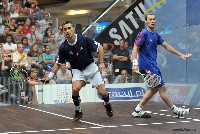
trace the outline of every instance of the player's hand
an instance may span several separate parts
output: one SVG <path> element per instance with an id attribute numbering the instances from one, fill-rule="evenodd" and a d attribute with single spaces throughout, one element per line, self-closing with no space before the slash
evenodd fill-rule
<path id="1" fill-rule="evenodd" d="M 39 80 L 44 84 L 45 84 L 49 83 L 50 79 L 51 78 L 47 77 L 46 78 Z"/>
<path id="2" fill-rule="evenodd" d="M 138 65 L 136 65 L 132 67 L 132 72 L 134 72 L 138 71 Z"/>
<path id="3" fill-rule="evenodd" d="M 186 54 L 181 54 L 180 57 L 181 59 L 185 60 L 193 55 L 189 53 Z"/>

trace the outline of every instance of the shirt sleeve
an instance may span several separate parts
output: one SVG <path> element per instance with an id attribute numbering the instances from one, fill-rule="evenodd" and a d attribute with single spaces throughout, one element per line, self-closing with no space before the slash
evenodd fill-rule
<path id="1" fill-rule="evenodd" d="M 62 46 L 64 45 L 61 45 L 58 52 L 58 56 L 56 62 L 58 64 L 64 64 L 66 61 L 65 54 L 65 50 L 64 52 L 65 48 Z"/>
<path id="2" fill-rule="evenodd" d="M 137 38 L 136 36 L 135 43 L 134 44 L 138 46 L 142 46 L 145 42 L 145 31 L 140 31 L 142 32 L 138 33 Z"/>
<path id="3" fill-rule="evenodd" d="M 98 49 L 100 45 L 100 43 L 98 43 L 98 42 L 94 40 L 89 37 L 86 36 L 86 42 L 89 50 L 94 52 L 98 52 Z"/>
<path id="4" fill-rule="evenodd" d="M 164 41 L 161 36 L 157 33 L 158 41 L 157 39 L 157 44 L 160 45 L 164 42 Z"/>

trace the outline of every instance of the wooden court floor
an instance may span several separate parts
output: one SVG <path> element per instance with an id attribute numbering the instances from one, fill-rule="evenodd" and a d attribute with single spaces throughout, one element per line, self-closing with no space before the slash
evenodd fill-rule
<path id="1" fill-rule="evenodd" d="M 43 134 L 188 134 L 200 134 L 200 106 L 185 106 L 191 108 L 191 112 L 187 117 L 183 118 L 176 118 L 173 114 L 163 102 L 149 102 L 145 107 L 145 111 L 151 112 L 152 118 L 147 119 L 137 118 L 132 118 L 131 115 L 133 109 L 137 104 L 139 102 L 112 102 L 114 116 L 111 118 L 106 115 L 105 110 L 102 103 L 82 103 L 81 106 L 83 110 L 83 117 L 80 121 L 76 122 L 72 122 L 72 116 L 74 113 L 74 108 L 73 104 L 47 105 L 26 105 L 4 106 L 0 106 L 0 134 L 10 134 L 23 133 L 32 134 L 36 133 Z"/>

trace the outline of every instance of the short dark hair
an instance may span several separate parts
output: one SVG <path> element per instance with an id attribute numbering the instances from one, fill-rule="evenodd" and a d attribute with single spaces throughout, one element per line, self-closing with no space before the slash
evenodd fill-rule
<path id="1" fill-rule="evenodd" d="M 147 16 L 150 15 L 154 15 L 154 16 L 156 15 L 152 13 L 148 13 L 147 15 L 146 13 L 145 20 L 147 20 Z"/>
<path id="2" fill-rule="evenodd" d="M 73 26 L 71 27 L 75 27 L 73 23 L 71 22 L 73 21 L 66 21 L 62 24 L 62 28 L 65 24 L 69 24 L 69 23 Z"/>

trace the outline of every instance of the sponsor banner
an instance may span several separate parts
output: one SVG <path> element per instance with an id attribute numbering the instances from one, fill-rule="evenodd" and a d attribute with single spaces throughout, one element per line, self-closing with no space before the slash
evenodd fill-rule
<path id="1" fill-rule="evenodd" d="M 197 85 L 195 84 L 166 84 L 167 92 L 167 93 L 173 102 L 173 103 L 178 104 L 185 104 L 189 105 L 192 98 L 197 87 Z M 154 101 L 162 102 L 163 101 L 160 97 L 159 93 L 157 93 L 153 100 Z"/>
<path id="2" fill-rule="evenodd" d="M 70 84 L 58 84 L 52 85 L 54 84 L 50 85 L 36 85 L 35 87 L 39 104 L 62 104 L 73 103 L 72 96 L 72 85 Z M 111 101 L 116 101 L 123 100 L 125 101 L 134 100 L 136 101 L 141 99 L 146 91 L 146 88 L 144 84 L 134 83 L 127 84 L 129 83 L 125 84 L 106 84 L 106 90 L 109 92 Z M 81 102 L 102 102 L 101 96 L 98 95 L 96 88 L 93 88 L 91 84 L 87 84 L 86 86 L 82 88 L 80 92 Z"/>
<path id="3" fill-rule="evenodd" d="M 106 86 L 106 90 L 108 91 L 110 99 L 110 101 L 134 101 L 132 100 L 136 101 L 140 100 L 146 92 L 146 86 L 142 83 L 143 84 L 139 83 L 128 83 L 124 84 L 107 84 Z M 98 93 L 98 97 L 101 101 L 102 99 L 102 98 Z"/>
<path id="4" fill-rule="evenodd" d="M 119 44 L 120 39 L 124 39 L 128 41 L 132 45 L 134 41 L 136 36 L 141 30 L 145 28 L 145 22 L 144 24 L 145 17 L 144 17 L 147 13 L 152 12 L 154 13 L 160 9 L 166 2 L 166 0 L 145 0 L 145 2 L 144 4 L 144 0 L 138 0 L 133 3 L 123 12 L 113 21 L 98 35 L 96 35 L 98 36 L 94 39 L 100 43 L 107 43 L 114 44 L 115 47 L 120 45 Z"/>
<path id="5" fill-rule="evenodd" d="M 71 103 L 73 102 L 71 96 L 72 98 L 72 92 L 71 88 L 72 90 L 71 84 L 57 84 L 53 85 L 55 84 L 50 85 L 46 84 L 48 85 L 37 85 L 36 88 L 37 93 L 38 103 L 41 104 L 41 103 L 46 104 L 58 104 L 67 103 Z M 41 92 L 41 90 L 42 87 L 42 91 L 44 92 Z M 37 90 L 38 89 L 40 89 L 40 90 Z"/>

